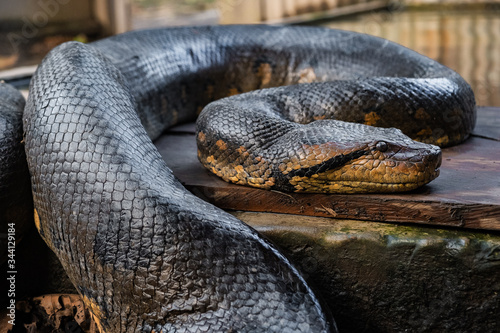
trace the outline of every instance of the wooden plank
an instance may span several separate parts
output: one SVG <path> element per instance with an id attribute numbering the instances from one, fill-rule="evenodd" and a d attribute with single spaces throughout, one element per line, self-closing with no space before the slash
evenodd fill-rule
<path id="1" fill-rule="evenodd" d="M 293 16 L 287 17 L 277 20 L 268 20 L 264 23 L 271 24 L 311 24 L 330 20 L 338 17 L 360 13 L 364 12 L 368 12 L 380 9 L 387 8 L 388 4 L 388 0 L 375 0 L 368 2 L 358 3 L 346 5 L 342 4 L 341 0 L 339 0 L 336 7 L 331 9 L 314 12 L 309 12 L 301 10 L 302 7 L 296 7 L 297 14 Z"/>
<path id="2" fill-rule="evenodd" d="M 479 109 L 480 115 L 477 120 L 476 126 L 473 132 L 473 135 L 490 139 L 500 141 L 500 108 L 496 107 L 483 107 Z"/>
<path id="3" fill-rule="evenodd" d="M 18 67 L 6 70 L 1 70 L 0 73 L 0 81 L 26 77 L 30 78 L 34 73 L 35 72 L 38 65 L 29 65 L 31 66 L 26 66 Z"/>
<path id="4" fill-rule="evenodd" d="M 340 195 L 285 193 L 269 191 L 226 183 L 203 168 L 197 159 L 193 125 L 183 127 L 182 131 L 165 134 L 155 143 L 166 162 L 183 184 L 196 195 L 224 209 L 282 213 L 384 222 L 414 223 L 478 229 L 500 230 L 500 141 L 474 136 L 461 145 L 449 148 L 443 150 L 443 162 L 440 176 L 429 184 L 415 191 L 399 194 L 374 194 Z M 490 124 L 489 130 L 500 137 L 500 127 L 496 121 L 500 108 L 479 108 L 478 113 L 478 131 Z"/>
<path id="5" fill-rule="evenodd" d="M 131 10 L 130 3 L 126 0 L 107 0 L 110 4 L 111 21 L 114 34 L 118 34 L 123 33 L 131 29 Z"/>

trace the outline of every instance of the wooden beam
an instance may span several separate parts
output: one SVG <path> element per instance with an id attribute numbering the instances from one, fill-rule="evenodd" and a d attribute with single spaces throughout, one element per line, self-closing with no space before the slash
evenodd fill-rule
<path id="1" fill-rule="evenodd" d="M 282 213 L 383 222 L 413 223 L 475 229 L 500 230 L 500 161 L 500 141 L 474 135 L 463 144 L 443 150 L 443 162 L 440 176 L 429 184 L 418 190 L 400 194 L 369 194 L 347 195 L 306 194 L 274 192 L 226 183 L 202 167 L 196 156 L 196 145 L 192 126 L 185 126 L 162 137 L 155 143 L 169 166 L 184 185 L 196 195 L 224 209 Z M 482 133 L 486 129 L 500 138 L 500 127 L 497 120 L 500 113 L 500 108 L 480 108 L 478 112 L 478 126 L 474 133 Z"/>
<path id="2" fill-rule="evenodd" d="M 302 24 L 306 23 L 311 24 L 315 22 L 331 20 L 331 19 L 347 15 L 350 15 L 358 13 L 368 12 L 388 7 L 388 0 L 377 0 L 349 5 L 341 5 L 340 0 L 335 2 L 337 5 L 333 8 L 327 10 L 312 12 L 308 12 L 300 9 L 304 7 L 295 7 L 296 13 L 295 15 L 286 17 L 282 19 L 268 20 L 264 23 L 271 24 Z"/>

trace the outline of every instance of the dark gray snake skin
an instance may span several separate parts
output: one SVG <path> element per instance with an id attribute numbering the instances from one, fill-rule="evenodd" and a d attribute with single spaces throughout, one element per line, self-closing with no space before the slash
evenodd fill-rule
<path id="1" fill-rule="evenodd" d="M 11 86 L 0 82 L 0 234 L 8 235 L 9 223 L 15 224 L 15 237 L 17 241 L 21 240 L 24 233 L 31 225 L 32 219 L 33 205 L 31 195 L 31 186 L 29 178 L 24 149 L 22 133 L 22 117 L 25 101 L 21 93 Z M 4 237 L 0 237 L 0 264 L 7 260 L 8 238 Z"/>
<path id="2" fill-rule="evenodd" d="M 234 26 L 187 28 L 127 33 L 88 45 L 73 42 L 57 47 L 44 60 L 33 77 L 24 118 L 25 142 L 39 232 L 60 259 L 68 274 L 103 329 L 107 332 L 322 332 L 336 331 L 333 320 L 326 314 L 307 285 L 286 259 L 252 229 L 230 215 L 191 195 L 173 176 L 151 141 L 172 124 L 193 118 L 201 106 L 230 92 L 242 92 L 265 86 L 340 79 L 342 101 L 351 100 L 354 104 L 373 103 L 371 111 L 380 113 L 383 100 L 398 90 L 411 100 L 425 100 L 424 104 L 451 104 L 453 124 L 464 139 L 473 125 L 473 115 L 455 110 L 460 105 L 474 108 L 473 95 L 465 82 L 450 70 L 386 41 L 356 34 L 317 28 Z M 368 103 L 354 95 L 357 78 L 374 77 L 367 86 L 377 91 L 377 100 Z M 420 79 L 406 79 L 402 77 L 424 77 L 430 88 L 418 88 L 433 96 L 420 96 L 414 89 Z M 358 89 L 365 98 L 372 91 Z M 273 75 L 265 74 L 270 65 Z M 290 96 L 299 98 L 292 88 Z"/>

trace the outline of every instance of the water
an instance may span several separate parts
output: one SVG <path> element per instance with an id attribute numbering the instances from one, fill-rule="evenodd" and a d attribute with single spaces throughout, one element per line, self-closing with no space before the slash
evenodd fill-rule
<path id="1" fill-rule="evenodd" d="M 424 54 L 457 71 L 473 87 L 478 105 L 500 107 L 500 7 L 484 8 L 464 10 L 452 9 L 429 10 L 421 9 L 384 11 L 372 12 L 328 22 L 322 25 L 334 28 L 354 31 L 371 34 L 391 40 Z"/>

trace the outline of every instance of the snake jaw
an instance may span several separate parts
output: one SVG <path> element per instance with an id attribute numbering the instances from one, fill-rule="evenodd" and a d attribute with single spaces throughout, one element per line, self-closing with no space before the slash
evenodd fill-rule
<path id="1" fill-rule="evenodd" d="M 436 146 L 415 141 L 409 138 L 399 130 L 391 128 L 376 128 L 359 124 L 360 132 L 364 137 L 369 132 L 371 133 L 361 141 L 354 144 L 357 140 L 341 143 L 326 143 L 321 145 L 324 149 L 329 148 L 329 159 L 311 167 L 296 170 L 290 173 L 289 181 L 296 192 L 349 193 L 392 192 L 413 190 L 426 184 L 438 176 L 441 163 L 441 149 Z"/>
<path id="2" fill-rule="evenodd" d="M 388 183 L 393 184 L 407 190 L 413 189 L 421 186 L 435 179 L 439 174 L 439 168 L 441 164 L 441 151 L 439 147 L 414 141 L 412 141 L 405 145 L 388 142 L 386 150 L 382 152 L 377 149 L 376 145 L 373 146 L 374 158 L 378 159 L 380 165 L 385 168 L 385 176 L 382 178 Z"/>

